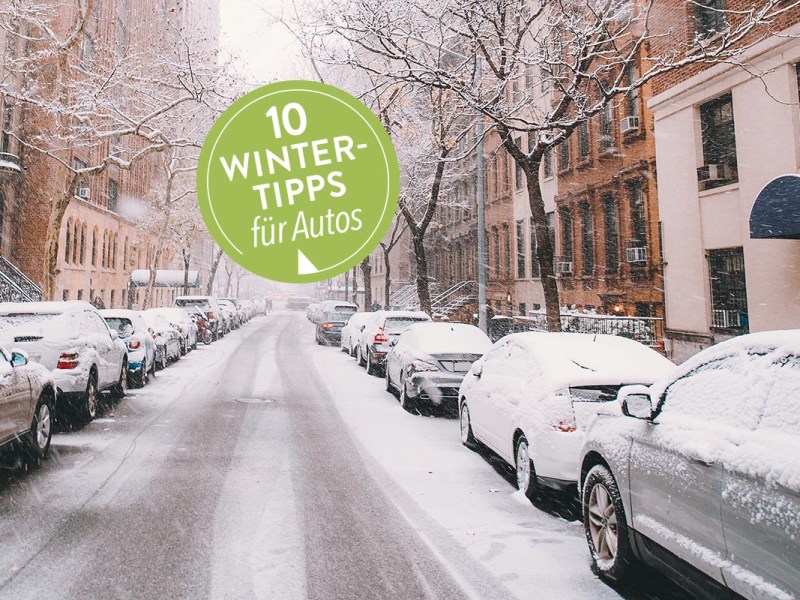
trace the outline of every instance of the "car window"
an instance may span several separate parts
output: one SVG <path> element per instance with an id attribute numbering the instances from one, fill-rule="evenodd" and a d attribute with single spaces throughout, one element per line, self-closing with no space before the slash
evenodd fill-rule
<path id="1" fill-rule="evenodd" d="M 126 326 L 134 327 L 130 319 L 126 318 L 116 317 L 106 317 L 106 322 L 111 330 L 116 330 L 120 334 L 124 334 Z"/>
<path id="2" fill-rule="evenodd" d="M 750 355 L 746 358 L 738 354 L 705 363 L 672 383 L 666 390 L 659 404 L 661 411 L 658 417 L 659 422 L 674 421 L 684 423 L 694 420 L 709 425 L 723 425 L 734 428 L 754 429 L 758 422 L 765 399 L 763 379 L 758 376 L 757 362 L 766 360 L 762 356 Z"/>
<path id="3" fill-rule="evenodd" d="M 761 419 L 758 425 L 758 430 L 777 430 L 791 435 L 800 437 L 800 357 L 792 356 L 770 365 L 768 381 L 772 382 L 769 390 Z"/>
<path id="4" fill-rule="evenodd" d="M 86 326 L 88 331 L 99 334 L 109 335 L 109 331 L 108 327 L 102 317 L 96 314 L 86 311 L 82 319 Z"/>

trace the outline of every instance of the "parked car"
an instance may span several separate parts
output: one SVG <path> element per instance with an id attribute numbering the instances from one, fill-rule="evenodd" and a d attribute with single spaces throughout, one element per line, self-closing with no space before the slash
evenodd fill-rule
<path id="1" fill-rule="evenodd" d="M 177 307 L 161 307 L 159 308 L 147 309 L 163 315 L 179 332 L 181 340 L 181 350 L 184 355 L 197 347 L 197 327 L 191 315 L 186 309 Z"/>
<path id="2" fill-rule="evenodd" d="M 52 433 L 52 421 L 56 408 L 56 386 L 52 373 L 41 364 L 29 360 L 23 351 L 9 351 L 6 347 L 0 346 L 0 449 L 14 448 L 30 463 L 37 463 L 48 454 Z"/>
<path id="3" fill-rule="evenodd" d="M 209 296 L 182 296 L 174 298 L 174 306 L 186 309 L 191 314 L 195 312 L 199 312 L 204 316 L 207 326 L 211 332 L 215 340 L 223 336 L 225 332 L 223 324 L 221 310 L 217 302 L 216 298 Z"/>
<path id="4" fill-rule="evenodd" d="M 664 571 L 700 596 L 708 597 L 717 588 L 728 588 L 747 598 L 800 598 L 800 375 L 800 330 L 744 335 L 708 348 L 682 364 L 674 373 L 648 388 L 627 388 L 619 391 L 623 417 L 598 419 L 588 431 L 581 458 L 580 478 L 585 526 L 594 571 L 605 578 L 621 580 L 631 571 L 636 559 Z"/>
<path id="5" fill-rule="evenodd" d="M 75 420 L 86 423 L 96 416 L 98 393 L 108 390 L 114 397 L 123 397 L 127 389 L 127 348 L 119 338 L 117 332 L 110 329 L 95 307 L 84 301 L 62 302 L 0 303 L 0 343 L 26 352 L 30 361 L 39 362 L 52 373 L 56 386 L 59 415 L 63 409 L 71 408 Z"/>
<path id="6" fill-rule="evenodd" d="M 381 374 L 386 354 L 390 348 L 389 344 L 391 340 L 397 337 L 410 326 L 416 323 L 432 321 L 430 316 L 420 311 L 377 311 L 374 318 L 366 323 L 359 335 L 357 349 L 357 358 L 359 365 L 366 367 L 368 374 L 375 375 Z"/>
<path id="7" fill-rule="evenodd" d="M 224 314 L 225 314 L 228 321 L 228 329 L 231 330 L 236 329 L 241 326 L 243 321 L 237 305 L 232 299 L 224 298 L 219 298 L 218 303 Z"/>
<path id="8" fill-rule="evenodd" d="M 326 300 L 321 303 L 319 311 L 322 318 L 327 313 L 335 312 L 336 313 L 344 313 L 353 314 L 358 311 L 358 306 L 352 302 L 336 300 Z"/>
<path id="9" fill-rule="evenodd" d="M 320 311 L 321 307 L 321 303 L 317 302 L 312 302 L 314 303 L 309 304 L 306 310 L 306 316 L 309 321 L 315 324 L 317 323 L 317 317 Z"/>
<path id="10" fill-rule="evenodd" d="M 340 344 L 342 351 L 347 352 L 350 356 L 355 357 L 358 343 L 358 338 L 362 330 L 368 322 L 377 318 L 377 312 L 357 312 L 352 314 L 341 331 L 340 338 Z"/>
<path id="11" fill-rule="evenodd" d="M 341 313 L 332 312 L 326 313 L 325 317 L 317 324 L 316 329 L 315 338 L 318 345 L 337 345 L 340 343 L 342 327 L 346 324 L 350 316 L 350 313 Z"/>
<path id="12" fill-rule="evenodd" d="M 100 312 L 110 329 L 117 332 L 120 339 L 126 344 L 128 359 L 127 363 L 128 375 L 128 382 L 131 387 L 142 387 L 147 383 L 149 375 L 154 375 L 157 361 L 156 346 L 151 332 L 140 311 L 117 309 L 104 309 Z"/>
<path id="13" fill-rule="evenodd" d="M 391 341 L 385 367 L 386 389 L 391 392 L 397 391 L 401 405 L 405 410 L 438 409 L 458 414 L 458 392 L 461 382 L 473 363 L 493 346 L 486 334 L 473 325 L 458 323 L 419 323 L 410 326 L 405 332 Z"/>
<path id="14" fill-rule="evenodd" d="M 158 367 L 162 369 L 166 367 L 168 362 L 180 360 L 181 354 L 181 338 L 177 328 L 172 325 L 163 314 L 150 310 L 146 310 L 141 313 L 148 327 L 154 335 L 154 340 L 159 351 L 159 356 L 164 358 L 158 363 Z"/>
<path id="15" fill-rule="evenodd" d="M 650 384 L 672 371 L 675 366 L 656 351 L 638 342 L 618 336 L 571 333 L 526 332 L 504 336 L 481 359 L 475 362 L 464 379 L 459 392 L 462 444 L 474 447 L 476 440 L 491 449 L 516 470 L 518 487 L 531 499 L 537 494 L 539 484 L 560 489 L 577 491 L 579 457 L 588 423 L 599 413 L 619 414 L 620 410 L 615 400 L 620 386 L 632 384 Z"/>

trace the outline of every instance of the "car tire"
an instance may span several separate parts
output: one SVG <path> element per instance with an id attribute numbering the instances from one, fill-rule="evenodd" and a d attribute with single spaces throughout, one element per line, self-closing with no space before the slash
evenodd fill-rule
<path id="1" fill-rule="evenodd" d="M 474 450 L 477 446 L 477 442 L 472 431 L 469 410 L 466 402 L 462 402 L 460 413 L 460 419 L 461 441 L 463 446 Z"/>
<path id="2" fill-rule="evenodd" d="M 356 352 L 355 348 L 351 346 L 349 351 L 349 355 L 354 358 L 356 357 Z"/>
<path id="3" fill-rule="evenodd" d="M 111 389 L 111 394 L 113 398 L 118 399 L 124 398 L 127 392 L 128 387 L 127 380 L 127 363 L 123 361 L 123 363 L 118 381 Z"/>
<path id="4" fill-rule="evenodd" d="M 515 444 L 515 463 L 516 481 L 518 489 L 523 492 L 529 500 L 535 500 L 538 494 L 538 486 L 536 473 L 533 462 L 530 458 L 528 441 L 525 435 L 520 435 Z"/>
<path id="5" fill-rule="evenodd" d="M 368 375 L 375 376 L 376 374 L 376 366 L 371 358 L 371 354 L 368 349 L 367 353 L 366 364 L 366 370 Z"/>
<path id="6" fill-rule="evenodd" d="M 86 423 L 90 422 L 96 417 L 99 393 L 97 386 L 97 380 L 95 372 L 91 370 L 87 384 L 86 391 L 80 397 L 77 412 L 78 420 L 82 423 Z"/>
<path id="7" fill-rule="evenodd" d="M 24 449 L 25 457 L 30 465 L 35 466 L 46 457 L 49 451 L 52 436 L 53 414 L 53 401 L 47 392 L 43 392 L 37 402 L 32 421 L 30 430 L 26 436 L 24 442 Z"/>
<path id="8" fill-rule="evenodd" d="M 399 399 L 401 407 L 407 412 L 418 412 L 417 399 L 416 397 L 409 396 L 407 393 L 405 382 L 401 382 L 399 388 Z"/>
<path id="9" fill-rule="evenodd" d="M 600 577 L 617 582 L 624 580 L 630 571 L 633 557 L 629 539 L 624 507 L 617 483 L 606 465 L 596 465 L 588 472 L 584 481 L 581 501 L 585 533 L 590 550 L 592 571 Z"/>
<path id="10" fill-rule="evenodd" d="M 366 367 L 366 361 L 363 356 L 361 351 L 360 344 L 357 348 L 357 359 L 358 365 L 362 367 Z"/>
<path id="11" fill-rule="evenodd" d="M 166 355 L 166 349 L 164 349 L 164 351 L 161 356 L 159 362 L 158 360 L 157 368 L 160 370 L 166 369 L 168 363 Z"/>
<path id="12" fill-rule="evenodd" d="M 387 366 L 384 370 L 385 380 L 385 390 L 393 395 L 394 395 L 395 392 L 390 380 L 388 365 Z"/>

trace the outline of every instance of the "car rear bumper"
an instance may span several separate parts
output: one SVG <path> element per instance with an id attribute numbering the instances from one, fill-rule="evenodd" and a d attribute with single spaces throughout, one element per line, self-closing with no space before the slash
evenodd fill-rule
<path id="1" fill-rule="evenodd" d="M 421 401 L 429 403 L 433 407 L 438 407 L 448 411 L 458 412 L 458 392 L 464 376 L 458 375 L 453 376 L 439 373 L 417 373 L 406 380 L 407 392 Z"/>
<path id="2" fill-rule="evenodd" d="M 319 339 L 327 343 L 336 344 L 340 343 L 341 339 L 341 331 L 331 331 L 319 329 L 317 334 Z"/>

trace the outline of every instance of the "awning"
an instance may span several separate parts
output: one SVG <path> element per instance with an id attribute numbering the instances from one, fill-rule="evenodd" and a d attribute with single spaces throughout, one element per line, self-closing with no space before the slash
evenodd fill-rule
<path id="1" fill-rule="evenodd" d="M 185 271 L 181 270 L 156 270 L 155 287 L 184 288 Z M 150 271 L 145 269 L 134 270 L 131 274 L 131 286 L 136 287 L 143 287 L 148 285 L 150 278 Z M 188 273 L 188 288 L 200 288 L 200 280 L 199 271 L 191 270 Z"/>
<path id="2" fill-rule="evenodd" d="M 775 178 L 764 187 L 758 195 L 751 211 L 750 220 L 750 233 L 752 239 L 800 239 L 800 175 L 790 174 Z"/>

